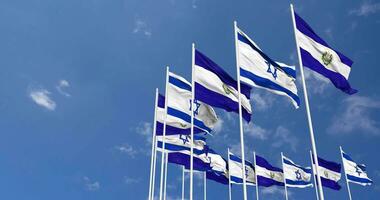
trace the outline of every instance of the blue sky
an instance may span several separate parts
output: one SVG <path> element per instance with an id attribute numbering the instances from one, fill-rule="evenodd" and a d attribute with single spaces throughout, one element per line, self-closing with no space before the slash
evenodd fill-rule
<path id="1" fill-rule="evenodd" d="M 157 86 L 163 92 L 165 66 L 170 64 L 172 70 L 190 80 L 191 43 L 196 42 L 197 48 L 211 58 L 232 75 L 236 77 L 233 29 L 233 20 L 237 20 L 240 27 L 272 58 L 290 64 L 297 64 L 294 39 L 288 1 L 228 1 L 206 0 L 135 0 L 67 0 L 63 1 L 31 0 L 0 0 L 0 178 L 0 199 L 54 199 L 91 200 L 106 199 L 145 199 L 148 191 L 150 152 L 149 138 L 153 119 L 154 91 Z M 325 79 L 310 72 L 306 72 L 318 151 L 320 156 L 340 163 L 339 144 L 354 158 L 367 165 L 369 176 L 376 182 L 369 187 L 351 186 L 354 199 L 376 199 L 380 194 L 380 158 L 376 153 L 380 140 L 380 109 L 378 56 L 380 41 L 380 2 L 372 0 L 341 1 L 309 0 L 293 2 L 298 13 L 329 43 L 354 61 L 350 79 L 352 86 L 360 91 L 357 95 L 349 96 L 341 92 Z M 280 165 L 280 151 L 301 165 L 309 165 L 309 155 L 310 143 L 303 100 L 300 109 L 295 110 L 285 97 L 280 97 L 258 89 L 252 89 L 253 123 L 245 126 L 246 153 L 251 161 L 253 149 L 274 164 Z M 208 137 L 208 143 L 217 151 L 226 156 L 228 147 L 238 154 L 239 147 L 238 119 L 236 114 L 216 110 L 221 120 L 213 137 Z M 172 199 L 180 198 L 180 167 L 170 164 L 168 180 L 168 196 Z M 208 180 L 208 199 L 228 199 L 227 187 Z M 314 189 L 290 189 L 291 199 L 313 199 Z M 261 189 L 260 196 L 266 199 L 283 199 L 282 188 Z M 342 190 L 338 192 L 324 189 L 327 199 L 347 199 L 345 182 L 341 179 Z M 200 198 L 202 194 L 200 178 L 196 178 L 196 197 Z M 233 188 L 234 199 L 241 199 L 241 188 L 237 186 Z M 254 188 L 249 188 L 249 198 L 254 199 Z M 302 95 L 301 85 L 298 81 L 299 94 Z"/>

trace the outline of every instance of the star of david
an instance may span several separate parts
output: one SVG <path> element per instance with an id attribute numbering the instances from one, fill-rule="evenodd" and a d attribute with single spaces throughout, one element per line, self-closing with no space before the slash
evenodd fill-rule
<path id="1" fill-rule="evenodd" d="M 273 72 L 272 71 L 271 65 L 272 66 L 268 61 L 265 61 L 265 62 L 268 66 L 267 72 L 272 74 L 273 78 L 276 79 L 277 77 L 277 68 L 273 66 Z"/>
<path id="2" fill-rule="evenodd" d="M 356 174 L 357 172 L 359 177 L 361 173 L 362 173 L 359 166 L 357 165 L 355 166 L 356 172 Z"/>
<path id="3" fill-rule="evenodd" d="M 194 115 L 198 115 L 199 113 L 199 109 L 201 105 L 201 103 L 200 103 L 196 100 L 194 100 L 195 109 L 194 110 Z M 189 109 L 191 112 L 192 108 L 192 101 L 190 98 L 189 102 L 190 100 L 190 107 Z"/>
<path id="4" fill-rule="evenodd" d="M 295 172 L 297 180 L 301 180 L 302 176 L 301 178 L 301 174 L 299 170 L 295 171 Z"/>
<path id="5" fill-rule="evenodd" d="M 183 144 L 185 144 L 190 141 L 190 136 L 188 135 L 182 135 L 181 133 L 180 138 L 180 140 L 184 141 L 183 142 Z"/>

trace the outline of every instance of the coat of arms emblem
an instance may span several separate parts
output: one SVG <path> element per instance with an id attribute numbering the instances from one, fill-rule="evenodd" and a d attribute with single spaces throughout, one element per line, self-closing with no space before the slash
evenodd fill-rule
<path id="1" fill-rule="evenodd" d="M 323 53 L 322 56 L 322 60 L 325 65 L 329 65 L 332 61 L 333 59 L 333 55 L 327 51 Z"/>

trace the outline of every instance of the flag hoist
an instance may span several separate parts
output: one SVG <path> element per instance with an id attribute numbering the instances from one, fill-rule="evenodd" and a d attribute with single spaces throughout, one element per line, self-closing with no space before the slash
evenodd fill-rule
<path id="1" fill-rule="evenodd" d="M 148 199 L 153 200 L 154 196 L 155 176 L 156 156 L 156 127 L 157 105 L 159 92 L 158 94 L 158 88 L 156 88 L 155 98 L 154 117 L 153 125 L 152 140 L 151 161 L 150 174 L 149 191 L 149 195 Z"/>

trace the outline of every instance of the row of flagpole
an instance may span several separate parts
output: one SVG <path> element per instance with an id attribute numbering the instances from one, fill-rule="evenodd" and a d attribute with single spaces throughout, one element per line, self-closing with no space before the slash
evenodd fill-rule
<path id="1" fill-rule="evenodd" d="M 311 144 L 311 150 L 310 155 L 313 163 L 313 157 L 318 158 L 312 119 L 308 97 L 307 88 L 303 68 L 303 61 L 301 56 L 300 47 L 297 39 L 296 32 L 297 30 L 294 9 L 292 3 L 290 6 L 297 51 L 302 86 L 304 95 L 304 99 Z M 168 153 L 165 153 L 165 140 L 166 130 L 167 108 L 168 97 L 167 92 L 168 91 L 169 67 L 166 67 L 166 74 L 165 97 L 165 111 L 163 123 L 163 132 L 161 162 L 160 184 L 159 195 L 159 200 L 166 200 L 167 165 L 168 161 Z M 239 121 L 240 143 L 241 150 L 242 168 L 245 169 L 244 131 L 243 128 L 242 105 L 241 93 L 240 70 L 239 56 L 240 56 L 238 44 L 238 31 L 237 23 L 235 20 L 234 24 L 236 63 L 237 80 Z M 194 171 L 193 167 L 194 135 L 194 116 L 195 88 L 194 77 L 195 69 L 194 71 L 195 59 L 195 45 L 193 42 L 192 47 L 192 64 L 191 87 L 192 87 L 191 94 L 191 104 L 190 108 L 191 114 L 191 137 L 190 168 L 189 170 L 190 174 L 189 195 L 191 200 L 193 200 L 193 175 Z M 157 111 L 154 112 L 154 124 L 152 142 L 152 150 L 150 174 L 149 187 L 149 198 L 153 199 L 155 195 L 154 187 L 155 185 L 156 163 L 157 153 L 157 143 L 155 135 L 156 133 L 156 123 Z M 317 178 L 313 180 L 315 181 L 317 199 L 324 200 L 321 178 L 318 170 L 312 169 Z M 243 185 L 243 199 L 247 200 L 247 188 L 246 177 L 243 173 L 242 177 Z M 232 196 L 231 191 L 231 177 L 229 174 L 229 199 L 231 200 Z M 206 198 L 206 172 L 204 175 L 204 198 Z M 184 171 L 183 169 L 182 192 L 182 198 L 184 198 Z M 349 196 L 351 200 L 351 194 L 348 181 L 347 180 L 347 174 L 345 174 Z M 284 181 L 285 185 L 285 193 L 286 199 L 288 199 L 286 181 Z M 158 89 L 156 89 L 156 98 L 155 105 L 157 108 Z M 318 169 L 318 159 L 314 159 L 315 164 Z M 258 186 L 256 192 L 256 198 L 259 199 L 258 190 Z M 256 166 L 256 157 L 254 152 L 254 162 Z M 341 154 L 343 160 L 342 150 L 341 148 Z M 257 181 L 257 174 L 255 173 L 256 179 Z M 283 155 L 281 152 L 281 156 L 283 159 Z"/>

